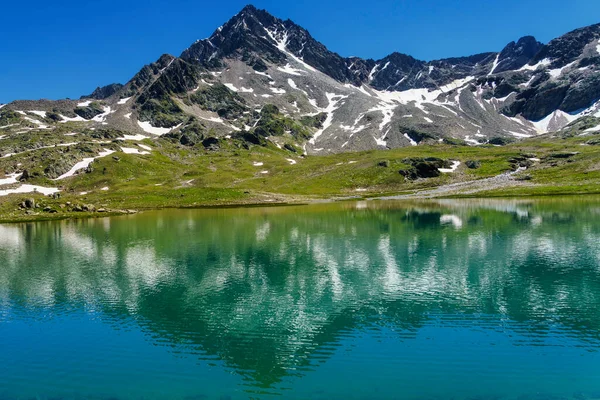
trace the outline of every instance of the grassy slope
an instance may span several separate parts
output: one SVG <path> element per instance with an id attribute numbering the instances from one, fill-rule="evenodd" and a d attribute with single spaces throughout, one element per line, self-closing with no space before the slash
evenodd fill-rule
<path id="1" fill-rule="evenodd" d="M 543 160 L 520 175 L 530 175 L 527 184 L 477 193 L 477 196 L 519 196 L 561 194 L 583 194 L 600 193 L 600 146 L 583 145 L 590 137 L 576 137 L 548 140 L 542 136 L 503 147 L 487 146 L 476 147 L 441 145 L 410 147 L 384 151 L 372 151 L 302 158 L 272 146 L 264 147 L 255 146 L 248 150 L 238 148 L 230 144 L 215 153 L 201 148 L 183 148 L 162 140 L 145 142 L 155 149 L 151 155 L 140 156 L 117 153 L 118 161 L 111 156 L 95 160 L 93 172 L 80 175 L 62 182 L 61 198 L 57 200 L 31 195 L 14 195 L 0 198 L 0 221 L 62 218 L 66 216 L 89 216 L 85 213 L 71 213 L 64 204 L 92 204 L 110 209 L 139 209 L 298 201 L 307 201 L 311 199 L 350 196 L 370 196 L 395 193 L 408 193 L 449 183 L 492 177 L 511 170 L 510 158 L 523 154 Z M 401 161 L 408 157 L 434 157 L 463 161 L 457 172 L 436 178 L 407 181 L 397 171 L 407 166 Z M 36 215 L 27 215 L 16 206 L 27 197 L 37 197 L 43 205 L 59 211 L 56 215 L 38 211 Z M 579 152 L 569 159 L 545 158 L 560 152 Z M 463 165 L 468 159 L 481 161 L 481 168 L 472 170 Z M 40 179 L 31 183 L 56 187 L 56 182 Z M 390 167 L 378 166 L 379 162 L 386 160 Z M 298 162 L 292 165 L 287 158 L 292 158 Z M 254 166 L 253 162 L 262 162 L 263 166 Z"/>

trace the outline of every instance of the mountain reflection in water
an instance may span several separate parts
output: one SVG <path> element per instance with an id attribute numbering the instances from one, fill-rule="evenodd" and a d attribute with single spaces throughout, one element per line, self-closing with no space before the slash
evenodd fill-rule
<path id="1" fill-rule="evenodd" d="M 323 366 L 344 342 L 359 332 L 392 331 L 398 341 L 409 343 L 428 327 L 467 328 L 501 335 L 515 346 L 576 346 L 595 353 L 600 347 L 600 202 L 549 202 L 489 200 L 444 200 L 424 203 L 364 202 L 297 207 L 162 211 L 127 217 L 0 226 L 0 328 L 9 330 L 11 321 L 57 321 L 74 314 L 92 312 L 115 330 L 133 327 L 144 332 L 144 340 L 170 349 L 171 353 L 209 363 L 217 361 L 238 374 L 256 394 L 279 385 L 285 377 L 301 378 Z M 0 362 L 17 362 L 0 356 Z"/>

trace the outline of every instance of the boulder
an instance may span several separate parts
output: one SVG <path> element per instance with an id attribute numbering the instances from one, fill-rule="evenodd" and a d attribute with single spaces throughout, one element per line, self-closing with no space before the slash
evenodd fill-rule
<path id="1" fill-rule="evenodd" d="M 464 164 L 470 169 L 477 169 L 481 167 L 481 162 L 476 160 L 469 160 Z"/>

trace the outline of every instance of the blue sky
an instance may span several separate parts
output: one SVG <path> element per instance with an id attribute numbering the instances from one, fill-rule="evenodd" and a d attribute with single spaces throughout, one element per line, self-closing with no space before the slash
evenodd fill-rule
<path id="1" fill-rule="evenodd" d="M 0 104 L 17 99 L 58 98 L 77 98 L 94 90 L 96 86 L 127 81 L 144 65 L 155 60 L 163 53 L 178 55 L 195 40 L 206 37 L 250 1 L 107 0 L 100 2 L 61 0 L 55 2 L 32 0 L 4 3 L 0 14 Z M 600 0 L 506 0 L 500 1 L 468 0 L 431 0 L 427 1 L 383 0 L 369 2 L 352 0 L 313 0 L 293 1 L 257 0 L 251 3 L 283 19 L 289 18 L 309 30 L 315 38 L 340 55 L 380 59 L 393 51 L 403 52 L 424 60 L 501 50 L 505 44 L 529 33 L 544 42 L 578 27 L 600 22 Z"/>

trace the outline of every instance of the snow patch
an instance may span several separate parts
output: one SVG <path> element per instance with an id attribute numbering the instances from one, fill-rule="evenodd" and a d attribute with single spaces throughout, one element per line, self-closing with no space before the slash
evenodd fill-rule
<path id="1" fill-rule="evenodd" d="M 534 65 L 529 65 L 527 64 L 516 71 L 534 71 L 538 69 L 538 67 L 550 65 L 552 62 L 549 58 L 545 58 Z"/>
<path id="2" fill-rule="evenodd" d="M 133 148 L 121 147 L 122 152 L 126 154 L 129 154 L 146 155 L 151 153 L 148 151 L 140 151 L 139 149 L 135 148 Z"/>
<path id="3" fill-rule="evenodd" d="M 407 133 L 404 133 L 403 136 L 410 142 L 411 146 L 416 146 L 419 144 L 411 138 Z"/>
<path id="4" fill-rule="evenodd" d="M 508 131 L 510 134 L 516 137 L 521 138 L 528 138 L 533 136 L 529 134 L 525 134 L 520 132 L 511 131 Z"/>
<path id="5" fill-rule="evenodd" d="M 59 114 L 62 119 L 61 119 L 60 123 L 75 122 L 86 122 L 87 120 L 82 117 L 78 115 L 76 115 L 76 117 L 71 118 L 63 115 Z"/>
<path id="6" fill-rule="evenodd" d="M 278 67 L 277 69 L 282 72 L 292 75 L 297 76 L 301 76 L 304 71 L 297 69 L 293 68 L 289 63 L 284 67 Z"/>
<path id="7" fill-rule="evenodd" d="M 122 104 L 126 104 L 132 97 L 126 97 L 128 98 L 124 98 L 118 101 L 117 104 L 122 105 Z"/>
<path id="8" fill-rule="evenodd" d="M 264 72 L 256 71 L 254 71 L 255 74 L 264 76 L 270 79 L 272 79 L 270 75 Z"/>
<path id="9" fill-rule="evenodd" d="M 323 132 L 331 126 L 333 122 L 333 115 L 334 111 L 338 109 L 338 103 L 349 96 L 339 95 L 332 93 L 326 92 L 326 97 L 328 101 L 328 106 L 323 109 L 317 109 L 321 112 L 327 113 L 326 119 L 323 123 L 322 128 L 317 131 L 309 141 L 311 144 L 315 144 L 316 140 L 323 134 Z"/>
<path id="10" fill-rule="evenodd" d="M 538 133 L 546 133 L 552 130 L 558 130 L 579 117 L 579 115 L 572 115 L 564 112 L 560 110 L 555 111 L 544 118 L 538 121 L 531 121 Z"/>
<path id="11" fill-rule="evenodd" d="M 231 90 L 235 92 L 238 92 L 239 91 L 238 88 L 233 85 L 234 84 L 229 83 L 225 83 L 224 86 L 225 86 Z"/>
<path id="12" fill-rule="evenodd" d="M 286 45 L 287 47 L 288 34 L 285 30 L 281 35 L 283 39 L 277 40 L 278 32 L 267 29 L 263 27 L 266 32 L 270 37 L 276 44 L 277 48 L 288 56 L 290 57 L 309 71 L 313 72 L 317 72 L 317 70 L 308 64 L 302 59 L 298 57 L 294 54 L 288 51 Z M 303 51 L 303 47 L 299 52 L 301 53 Z"/>
<path id="13" fill-rule="evenodd" d="M 369 83 L 370 82 L 373 80 L 376 73 L 379 67 L 379 64 L 376 64 L 372 69 L 369 74 L 368 79 Z"/>
<path id="14" fill-rule="evenodd" d="M 40 193 L 44 195 L 51 195 L 59 192 L 59 188 L 51 188 L 27 184 L 23 184 L 16 188 L 3 190 L 0 190 L 0 196 L 4 196 L 12 194 L 32 193 L 32 192 L 36 193 Z"/>
<path id="15" fill-rule="evenodd" d="M 387 133 L 380 138 L 374 137 L 373 137 L 376 142 L 376 143 L 378 146 L 387 147 L 387 141 L 385 140 L 386 138 Z"/>
<path id="16" fill-rule="evenodd" d="M 181 124 L 178 125 L 172 128 L 168 128 L 156 127 L 152 126 L 150 122 L 149 121 L 145 122 L 140 121 L 138 120 L 137 122 L 140 127 L 146 132 L 158 136 L 166 134 L 177 128 L 181 126 Z"/>
<path id="17" fill-rule="evenodd" d="M 285 159 L 292 165 L 293 165 L 297 164 L 296 160 L 290 159 Z"/>
<path id="18" fill-rule="evenodd" d="M 85 158 L 81 161 L 77 163 L 66 173 L 53 180 L 61 180 L 69 177 L 74 176 L 77 171 L 87 168 L 95 159 L 102 158 L 114 153 L 114 150 L 108 150 L 99 153 L 97 157 Z"/>
<path id="19" fill-rule="evenodd" d="M 488 76 L 492 75 L 494 71 L 497 67 L 499 62 L 500 53 L 498 53 L 493 63 L 493 65 L 489 73 L 488 72 Z"/>
<path id="20" fill-rule="evenodd" d="M 92 121 L 99 122 L 105 122 L 107 116 L 115 112 L 115 110 L 110 110 L 112 109 L 108 106 L 104 107 L 103 108 L 103 113 L 99 114 L 92 118 Z"/>
<path id="21" fill-rule="evenodd" d="M 382 102 L 377 106 L 369 110 L 368 112 L 381 111 L 383 115 L 383 119 L 379 126 L 379 130 L 382 131 L 391 121 L 394 114 L 394 110 L 397 106 L 397 104 L 391 103 Z"/>
<path id="22" fill-rule="evenodd" d="M 4 178 L 0 179 L 0 185 L 6 185 L 15 183 L 19 183 L 18 182 L 17 178 L 23 173 L 15 173 L 7 175 L 7 178 Z"/>
<path id="23" fill-rule="evenodd" d="M 29 117 L 24 117 L 24 119 L 28 121 L 37 125 L 41 129 L 45 129 L 49 127 L 43 123 L 42 122 Z"/>
<path id="24" fill-rule="evenodd" d="M 28 111 L 43 118 L 45 118 L 47 114 L 47 112 L 45 111 L 39 111 L 31 110 L 33 111 Z"/>
<path id="25" fill-rule="evenodd" d="M 283 94 L 287 93 L 286 90 L 278 88 L 270 88 L 271 91 L 276 94 Z"/>
<path id="26" fill-rule="evenodd" d="M 147 139 L 147 137 L 143 135 L 140 134 L 136 135 L 129 135 L 126 134 L 123 136 L 123 140 L 140 141 L 146 139 Z"/>
<path id="27" fill-rule="evenodd" d="M 554 79 L 559 78 L 562 73 L 564 70 L 569 68 L 573 66 L 577 61 L 565 65 L 564 67 L 548 70 L 549 75 Z"/>
<path id="28" fill-rule="evenodd" d="M 442 173 L 450 173 L 455 172 L 458 167 L 461 163 L 460 161 L 453 161 L 451 167 L 449 168 L 439 168 L 438 170 Z"/>

